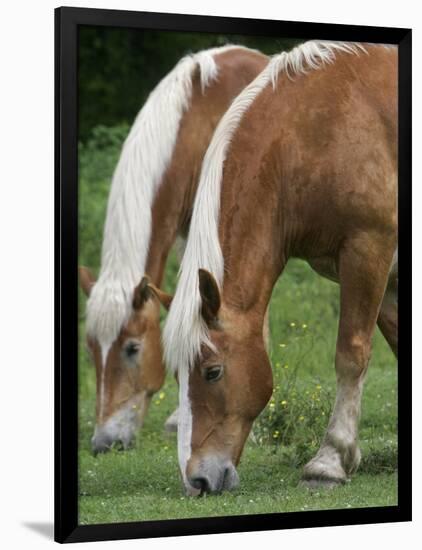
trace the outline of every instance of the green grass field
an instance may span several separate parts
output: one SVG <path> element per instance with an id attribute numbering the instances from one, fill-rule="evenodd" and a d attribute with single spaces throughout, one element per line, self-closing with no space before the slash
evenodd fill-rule
<path id="1" fill-rule="evenodd" d="M 272 399 L 256 422 L 252 434 L 247 443 L 238 470 L 241 481 L 240 487 L 232 493 L 193 499 L 184 497 L 179 479 L 176 448 L 176 435 L 163 432 L 164 421 L 177 405 L 176 384 L 169 375 L 162 390 L 155 397 L 143 429 L 139 434 L 135 448 L 126 452 L 112 451 L 94 458 L 89 450 L 95 422 L 95 373 L 86 352 L 83 320 L 84 300 L 81 295 L 79 374 L 79 522 L 84 524 L 309 510 L 393 505 L 397 504 L 397 365 L 393 355 L 377 329 L 374 339 L 374 348 L 365 386 L 360 427 L 362 462 L 359 470 L 350 483 L 330 490 L 309 490 L 298 485 L 302 465 L 316 452 L 328 420 L 335 393 L 334 357 L 338 312 L 338 287 L 314 274 L 303 261 L 291 260 L 274 290 L 271 302 L 271 357 L 274 375 L 274 393 Z M 109 181 L 124 131 L 115 131 L 112 138 L 99 150 L 92 145 L 81 151 L 80 210 L 80 259 L 82 264 L 98 267 L 98 254 L 101 244 L 101 227 Z M 172 256 L 167 271 L 165 287 L 169 291 L 174 287 L 177 264 Z"/>

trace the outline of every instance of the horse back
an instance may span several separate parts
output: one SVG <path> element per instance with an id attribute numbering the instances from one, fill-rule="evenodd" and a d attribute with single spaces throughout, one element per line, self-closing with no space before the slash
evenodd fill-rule
<path id="1" fill-rule="evenodd" d="M 234 201 L 253 204 L 273 213 L 268 222 L 273 224 L 276 240 L 288 240 L 293 253 L 307 257 L 317 250 L 325 254 L 338 248 L 340 241 L 354 231 L 397 231 L 397 52 L 395 48 L 368 45 L 358 56 L 339 52 L 333 63 L 303 74 L 291 75 L 281 74 L 275 89 L 269 84 L 256 99 L 242 120 L 234 139 L 226 162 L 222 191 L 227 209 L 232 208 Z M 238 190 L 231 185 L 234 180 L 242 182 L 242 194 L 237 196 Z M 239 212 L 252 210 L 239 207 Z"/>

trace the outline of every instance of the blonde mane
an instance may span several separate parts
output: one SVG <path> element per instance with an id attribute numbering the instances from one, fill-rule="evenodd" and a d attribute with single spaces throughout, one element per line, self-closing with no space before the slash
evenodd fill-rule
<path id="1" fill-rule="evenodd" d="M 112 344 L 131 314 L 133 291 L 143 276 L 149 247 L 152 221 L 151 212 L 154 198 L 172 157 L 182 116 L 189 107 L 192 94 L 192 79 L 195 69 L 199 67 L 202 92 L 218 77 L 218 67 L 213 56 L 241 46 L 229 45 L 204 51 L 184 57 L 167 76 L 160 81 L 137 116 L 123 147 L 120 158 L 113 176 L 107 209 L 104 232 L 100 274 L 87 303 L 87 334 L 106 344 Z"/>
<path id="2" fill-rule="evenodd" d="M 233 136 L 244 114 L 263 89 L 270 83 L 275 87 L 280 74 L 284 73 L 291 78 L 334 62 L 337 52 L 356 54 L 365 50 L 361 44 L 314 41 L 310 41 L 296 47 L 290 51 L 273 56 L 269 64 L 238 96 L 220 121 L 204 158 L 184 256 L 181 264 L 177 288 L 163 332 L 164 349 L 167 366 L 172 371 L 191 368 L 199 355 L 203 344 L 212 347 L 206 325 L 201 316 L 201 302 L 198 284 L 198 268 L 208 269 L 214 276 L 221 289 L 223 284 L 224 268 L 224 260 L 218 237 L 221 186 L 225 159 Z"/>

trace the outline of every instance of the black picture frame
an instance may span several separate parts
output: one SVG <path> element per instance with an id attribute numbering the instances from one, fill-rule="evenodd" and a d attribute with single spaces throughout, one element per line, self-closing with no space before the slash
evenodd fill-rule
<path id="1" fill-rule="evenodd" d="M 60 542 L 76 542 L 279 529 L 407 521 L 411 520 L 411 238 L 411 29 L 248 19 L 63 7 L 55 10 L 55 284 L 55 541 Z M 399 362 L 406 366 L 398 371 L 398 505 L 385 507 L 263 514 L 257 515 L 120 523 L 78 526 L 78 411 L 77 407 L 78 379 L 77 369 L 78 293 L 77 257 L 78 253 L 78 160 L 77 153 L 78 119 L 78 68 L 77 63 L 78 29 L 84 25 L 163 30 L 210 32 L 339 40 L 397 44 L 399 49 L 399 245 L 400 249 L 399 322 Z"/>

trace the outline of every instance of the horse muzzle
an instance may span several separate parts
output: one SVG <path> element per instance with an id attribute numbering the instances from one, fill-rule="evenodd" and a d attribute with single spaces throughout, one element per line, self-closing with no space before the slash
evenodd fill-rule
<path id="1" fill-rule="evenodd" d="M 115 448 L 119 450 L 127 450 L 134 444 L 134 434 L 129 433 L 127 429 L 122 434 L 110 432 L 102 426 L 96 426 L 94 434 L 91 440 L 92 451 L 94 455 L 107 452 L 112 448 Z"/>
<path id="2" fill-rule="evenodd" d="M 228 491 L 232 490 L 238 486 L 239 482 L 239 477 L 236 469 L 230 460 L 223 460 L 214 456 L 199 460 L 195 463 L 190 463 L 188 467 L 188 474 L 187 479 L 189 486 L 186 487 L 186 491 L 189 496 L 199 496 L 207 493 L 212 494 L 217 494 L 227 490 Z"/>
<path id="3" fill-rule="evenodd" d="M 94 434 L 91 440 L 91 444 L 94 455 L 106 452 L 113 448 L 120 450 L 128 450 L 133 444 L 135 439 L 136 429 L 134 422 L 123 421 L 115 416 L 111 416 L 104 424 L 97 424 L 95 428 Z"/>

